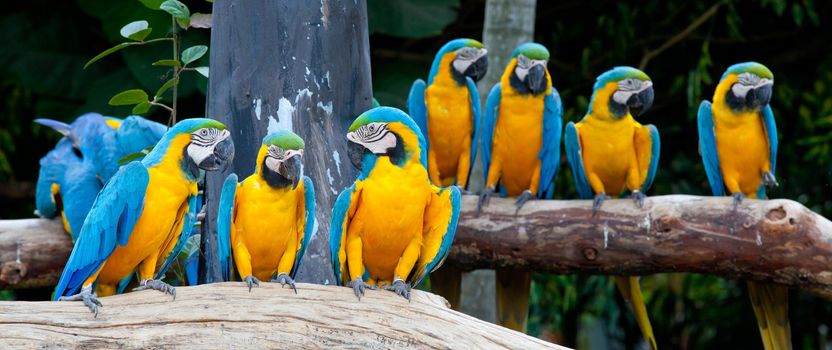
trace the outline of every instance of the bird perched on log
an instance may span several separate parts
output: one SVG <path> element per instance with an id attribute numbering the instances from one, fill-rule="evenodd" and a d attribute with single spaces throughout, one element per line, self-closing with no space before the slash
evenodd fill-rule
<path id="1" fill-rule="evenodd" d="M 79 117 L 71 124 L 49 119 L 36 119 L 35 122 L 50 127 L 64 135 L 55 148 L 40 160 L 40 170 L 36 190 L 36 207 L 40 216 L 50 218 L 60 215 L 66 231 L 76 240 L 82 224 L 99 191 L 118 169 L 120 159 L 153 145 L 158 141 L 167 129 L 164 125 L 136 116 L 131 116 L 123 120 L 115 118 L 105 117 L 95 113 L 88 113 Z"/>
<path id="2" fill-rule="evenodd" d="M 118 283 L 136 271 L 141 281 L 137 290 L 154 289 L 175 295 L 173 287 L 159 280 L 186 242 L 196 216 L 197 181 L 204 176 L 204 171 L 222 170 L 233 158 L 234 148 L 229 132 L 222 123 L 210 119 L 196 118 L 181 121 L 167 131 L 150 153 L 140 161 L 134 161 L 120 168 L 100 192 L 83 224 L 81 231 L 53 295 L 53 300 L 81 301 L 96 314 L 101 304 L 97 297 L 115 294 Z"/>
<path id="3" fill-rule="evenodd" d="M 563 108 L 559 94 L 552 84 L 551 76 L 546 68 L 550 52 L 543 46 L 536 43 L 527 43 L 516 48 L 500 80 L 489 93 L 484 112 L 482 138 L 482 156 L 486 187 L 480 198 L 478 209 L 487 204 L 489 199 L 499 188 L 500 195 L 516 197 L 517 211 L 528 201 L 535 198 L 552 198 L 555 186 L 555 180 L 559 166 Z M 499 324 L 520 331 L 525 331 L 528 315 L 528 302 L 532 275 L 525 271 L 497 269 L 497 316 Z"/>
<path id="4" fill-rule="evenodd" d="M 362 171 L 354 184 L 340 193 L 333 209 L 330 242 L 333 269 L 338 284 L 351 286 L 359 300 L 366 289 L 382 286 L 409 300 L 411 286 L 417 285 L 421 280 L 440 266 L 448 253 L 454 237 L 460 209 L 460 190 L 456 187 L 440 188 L 432 184 L 428 179 L 424 137 L 415 122 L 402 111 L 389 107 L 376 107 L 362 114 L 352 123 L 347 134 L 350 160 Z"/>
<path id="5" fill-rule="evenodd" d="M 728 67 L 716 88 L 712 102 L 702 101 L 698 114 L 699 147 L 713 196 L 724 196 L 726 188 L 733 197 L 735 209 L 745 198 L 766 199 L 766 187 L 778 186 L 775 173 L 778 144 L 777 128 L 770 102 L 772 96 L 773 74 L 765 65 L 754 62 L 745 62 Z M 790 328 L 788 317 L 788 288 L 781 285 L 748 281 L 748 288 L 765 349 L 770 350 L 791 349 Z"/>
<path id="6" fill-rule="evenodd" d="M 473 39 L 455 39 L 442 46 L 433 61 L 427 82 L 418 78 L 412 85 L 408 99 L 408 111 L 425 137 L 429 176 L 432 182 L 438 186 L 459 185 L 462 189 L 466 188 L 476 153 L 481 110 L 479 94 L 475 83 L 485 76 L 487 69 L 487 51 L 480 42 Z"/>
<path id="7" fill-rule="evenodd" d="M 302 175 L 302 162 L 304 142 L 299 136 L 289 131 L 279 131 L 265 136 L 258 153 L 254 173 L 239 184 L 236 173 L 229 175 L 223 186 L 218 212 L 219 253 L 221 268 L 225 280 L 232 280 L 232 257 L 238 273 L 251 291 L 252 286 L 276 276 L 272 281 L 290 285 L 296 292 L 294 279 L 304 253 L 314 232 L 315 208 L 315 198 L 313 184 L 310 178 Z"/>
<path id="8" fill-rule="evenodd" d="M 600 75 L 595 82 L 588 112 L 580 122 L 567 124 L 565 131 L 565 144 L 567 157 L 571 167 L 574 181 L 580 197 L 587 200 L 593 198 L 593 216 L 608 196 L 617 196 L 626 190 L 630 192 L 633 199 L 639 207 L 643 206 L 646 191 L 650 188 L 657 170 L 660 153 L 660 142 L 658 130 L 652 125 L 644 126 L 635 121 L 634 117 L 643 114 L 651 107 L 654 97 L 652 82 L 644 72 L 631 67 L 617 67 Z M 657 348 L 637 277 L 616 276 L 616 283 L 625 300 L 630 303 L 642 332 L 652 348 Z"/>

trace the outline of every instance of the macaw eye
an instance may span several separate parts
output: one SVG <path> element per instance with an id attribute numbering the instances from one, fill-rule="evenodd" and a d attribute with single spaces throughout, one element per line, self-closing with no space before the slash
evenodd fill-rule
<path id="1" fill-rule="evenodd" d="M 375 126 L 371 124 L 369 126 L 368 124 L 368 129 L 370 132 L 374 132 L 375 130 Z"/>
<path id="2" fill-rule="evenodd" d="M 200 134 L 203 136 L 207 136 L 208 134 L 208 130 L 206 129 L 202 129 L 201 131 L 200 129 Z"/>
<path id="3" fill-rule="evenodd" d="M 530 68 L 531 62 L 527 57 L 521 54 L 522 55 L 518 55 L 517 62 L 517 66 L 523 69 L 527 69 Z"/>

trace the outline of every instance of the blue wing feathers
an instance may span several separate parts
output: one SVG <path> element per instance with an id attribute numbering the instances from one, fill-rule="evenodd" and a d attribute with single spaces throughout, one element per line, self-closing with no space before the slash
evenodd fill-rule
<path id="1" fill-rule="evenodd" d="M 413 283 L 413 286 L 418 285 L 425 276 L 434 271 L 442 265 L 448 254 L 452 245 L 457 227 L 460 212 L 461 202 L 461 194 L 459 188 L 451 186 L 453 187 L 444 188 L 443 191 L 448 190 L 452 191 L 451 193 L 450 200 L 452 205 L 451 218 L 448 224 L 439 249 L 435 257 L 428 264 L 425 269 L 425 273 L 421 276 L 417 276 L 418 280 Z"/>
<path id="2" fill-rule="evenodd" d="M 343 233 L 343 224 L 348 218 L 348 214 L 351 203 L 351 196 L 355 189 L 355 183 L 340 193 L 334 205 L 333 210 L 330 227 L 330 243 L 331 261 L 335 278 L 336 284 L 341 284 L 341 275 L 344 271 L 340 271 L 340 266 L 339 255 L 342 242 L 341 241 Z"/>
<path id="3" fill-rule="evenodd" d="M 580 140 L 577 128 L 573 122 L 569 122 L 566 126 L 564 140 L 567 158 L 569 162 L 574 182 L 580 198 L 583 199 L 590 199 L 593 197 L 593 193 L 588 181 L 584 168 Z"/>
<path id="4" fill-rule="evenodd" d="M 417 79 L 412 85 L 408 98 L 407 104 L 408 106 L 408 113 L 410 116 L 416 123 L 425 137 L 426 143 L 429 147 L 427 123 L 427 108 L 425 100 L 425 95 L 426 85 L 423 79 Z M 427 149 L 423 151 L 427 153 Z"/>
<path id="5" fill-rule="evenodd" d="M 237 175 L 232 173 L 225 179 L 222 189 L 218 209 L 217 219 L 218 241 L 218 255 L 220 263 L 221 272 L 225 281 L 231 281 L 232 265 L 230 235 L 231 237 L 231 226 L 234 214 L 233 212 L 235 204 L 235 195 L 238 184 L 238 179 Z"/>
<path id="6" fill-rule="evenodd" d="M 708 180 L 714 196 L 724 196 L 724 187 L 717 150 L 711 102 L 703 101 L 700 105 L 697 118 L 698 123 L 699 143 L 700 151 L 705 168 Z"/>
<path id="7" fill-rule="evenodd" d="M 55 290 L 54 300 L 61 296 L 76 294 L 82 288 L 82 283 L 98 270 L 117 246 L 126 244 L 135 225 L 142 212 L 146 190 L 149 182 L 149 174 L 144 165 L 138 162 L 133 162 L 120 169 L 98 195 L 89 214 L 85 220 L 77 241 Z"/>
<path id="8" fill-rule="evenodd" d="M 482 120 L 481 141 L 481 145 L 484 179 L 487 184 L 488 173 L 491 162 L 492 147 L 494 131 L 499 113 L 499 107 L 501 99 L 501 88 L 499 82 L 491 90 L 486 101 L 485 109 Z"/>
<path id="9" fill-rule="evenodd" d="M 169 268 L 178 258 L 180 253 L 186 244 L 192 232 L 196 217 L 200 209 L 200 205 L 198 203 L 202 198 L 198 195 L 188 197 L 188 211 L 184 215 L 182 227 L 176 243 L 171 251 L 165 259 L 165 261 L 161 268 L 156 273 L 156 279 L 162 279 Z"/>
<path id="10" fill-rule="evenodd" d="M 660 148 L 661 150 L 660 136 L 658 130 L 655 126 L 651 125 L 645 126 L 649 129 L 651 141 L 651 155 L 649 167 L 647 176 L 645 181 L 642 185 L 641 191 L 645 193 L 649 190 L 655 178 L 657 172 L 659 159 L 660 159 Z"/>
<path id="11" fill-rule="evenodd" d="M 561 100 L 558 91 L 553 87 L 552 93 L 546 96 L 544 100 L 543 133 L 543 145 L 540 152 L 539 157 L 541 161 L 541 169 L 539 186 L 537 196 L 539 198 L 548 198 L 547 193 L 553 193 L 556 178 L 560 161 L 560 148 L 562 132 L 562 119 L 563 109 Z"/>
<path id="12" fill-rule="evenodd" d="M 295 260 L 291 274 L 293 278 L 299 269 L 303 257 L 315 230 L 315 195 L 313 182 L 309 177 L 305 176 L 303 177 L 304 187 L 304 200 L 305 220 L 303 230 L 303 239 Z"/>
<path id="13" fill-rule="evenodd" d="M 482 108 L 479 93 L 476 84 L 470 77 L 466 77 L 466 81 L 471 105 L 473 131 L 470 156 L 469 177 L 472 171 L 471 171 L 475 162 L 477 151 L 477 146 L 478 146 L 481 123 Z"/>

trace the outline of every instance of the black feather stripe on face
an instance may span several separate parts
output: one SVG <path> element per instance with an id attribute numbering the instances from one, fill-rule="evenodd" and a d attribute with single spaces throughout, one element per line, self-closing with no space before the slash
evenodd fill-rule
<path id="1" fill-rule="evenodd" d="M 199 146 L 207 146 L 212 145 L 220 134 L 220 130 L 215 128 L 204 128 L 193 133 L 191 138 L 191 142 Z"/>

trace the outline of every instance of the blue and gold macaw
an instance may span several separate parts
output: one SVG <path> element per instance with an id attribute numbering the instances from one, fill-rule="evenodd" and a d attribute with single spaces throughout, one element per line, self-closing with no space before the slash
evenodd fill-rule
<path id="1" fill-rule="evenodd" d="M 456 187 L 439 188 L 430 183 L 427 173 L 427 156 L 425 152 L 425 139 L 415 122 L 402 111 L 389 107 L 376 107 L 362 114 L 352 123 L 347 134 L 350 160 L 362 171 L 355 183 L 340 193 L 333 209 L 330 242 L 332 263 L 337 283 L 352 287 L 357 297 L 363 296 L 365 288 L 383 287 L 409 299 L 411 286 L 415 286 L 426 276 L 440 267 L 448 253 L 454 238 L 460 209 L 460 190 Z"/>
<path id="2" fill-rule="evenodd" d="M 75 240 L 86 215 L 99 191 L 118 169 L 120 158 L 153 145 L 161 138 L 167 128 L 163 125 L 133 115 L 124 120 L 102 116 L 95 113 L 88 113 L 77 118 L 72 124 L 46 119 L 38 119 L 34 122 L 53 128 L 64 135 L 56 147 L 40 160 L 40 172 L 36 189 L 36 205 L 40 216 L 50 218 L 61 215 L 65 229 Z"/>
<path id="3" fill-rule="evenodd" d="M 408 99 L 408 112 L 426 137 L 428 172 L 430 180 L 438 186 L 459 185 L 462 189 L 466 188 L 476 153 L 481 109 L 479 95 L 476 84 L 487 72 L 487 51 L 480 42 L 473 39 L 455 39 L 444 45 L 435 56 L 428 78 L 427 84 L 421 79 L 417 79 L 412 85 Z"/>
<path id="4" fill-rule="evenodd" d="M 565 131 L 565 145 L 575 184 L 581 199 L 594 199 L 592 211 L 594 215 L 608 195 L 617 196 L 626 190 L 630 192 L 636 204 L 641 208 L 646 197 L 644 193 L 650 188 L 657 170 L 660 153 L 660 140 L 658 130 L 652 125 L 643 126 L 634 120 L 633 114 L 640 115 L 647 111 L 653 103 L 654 95 L 651 79 L 643 72 L 631 67 L 617 67 L 598 76 L 594 86 L 588 112 L 580 122 L 567 124 Z M 653 350 L 657 348 L 637 277 L 616 276 L 616 283 L 625 300 L 631 305 L 640 329 Z"/>
<path id="5" fill-rule="evenodd" d="M 135 272 L 141 281 L 137 290 L 154 289 L 175 295 L 174 288 L 160 280 L 168 266 L 174 261 L 187 240 L 196 216 L 197 183 L 204 175 L 204 171 L 215 171 L 226 167 L 233 157 L 234 147 L 229 132 L 222 123 L 211 119 L 198 118 L 183 120 L 167 131 L 151 152 L 141 161 L 134 161 L 120 168 L 99 193 L 83 225 L 78 238 L 53 295 L 54 300 L 81 301 L 96 314 L 101 304 L 97 297 L 114 294 L 119 283 Z"/>
<path id="6" fill-rule="evenodd" d="M 489 199 L 498 189 L 503 196 L 517 197 L 516 204 L 518 211 L 529 200 L 535 198 L 553 198 L 555 181 L 560 161 L 560 149 L 563 108 L 559 94 L 552 84 L 551 77 L 546 67 L 550 52 L 543 46 L 536 43 L 525 43 L 515 50 L 498 84 L 493 87 L 488 97 L 484 113 L 482 137 L 482 159 L 485 172 L 486 190 L 481 194 L 478 209 L 487 204 Z M 528 315 L 528 302 L 530 290 L 531 276 L 530 272 L 497 269 L 497 313 L 498 323 L 512 329 L 525 332 Z"/>
<path id="7" fill-rule="evenodd" d="M 221 269 L 226 282 L 232 279 L 232 260 L 241 279 L 247 283 L 250 292 L 252 285 L 259 285 L 261 279 L 283 284 L 288 284 L 296 291 L 294 279 L 305 251 L 314 232 L 315 210 L 315 197 L 313 184 L 310 178 L 302 175 L 302 162 L 304 142 L 299 136 L 289 131 L 280 131 L 267 135 L 263 140 L 257 156 L 254 173 L 239 184 L 236 173 L 229 175 L 223 187 L 218 212 L 218 245 Z"/>
<path id="8" fill-rule="evenodd" d="M 772 95 L 773 73 L 764 65 L 754 62 L 748 62 L 733 65 L 725 72 L 716 88 L 712 104 L 706 100 L 701 103 L 698 113 L 698 125 L 700 150 L 713 196 L 724 196 L 726 188 L 733 197 L 735 209 L 745 197 L 761 199 L 766 199 L 766 187 L 778 186 L 775 175 L 778 142 L 777 129 L 773 112 L 769 103 Z M 758 323 L 765 350 L 791 349 L 790 328 L 788 317 L 788 288 L 781 285 L 748 281 L 749 294 Z"/>

